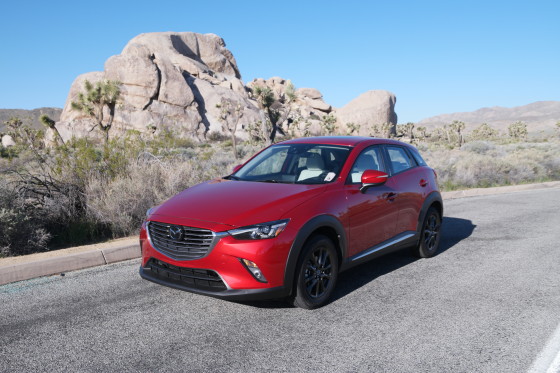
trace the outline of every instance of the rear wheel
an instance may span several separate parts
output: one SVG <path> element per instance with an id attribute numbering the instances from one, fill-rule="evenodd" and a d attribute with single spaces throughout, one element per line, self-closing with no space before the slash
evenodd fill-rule
<path id="1" fill-rule="evenodd" d="M 337 280 L 339 263 L 337 253 L 333 243 L 328 237 L 322 235 L 318 235 L 311 238 L 305 245 L 298 264 L 296 275 L 295 294 L 293 300 L 293 304 L 298 307 L 306 309 L 313 309 L 322 306 L 327 303 L 334 289 Z"/>
<path id="2" fill-rule="evenodd" d="M 420 239 L 418 245 L 414 250 L 414 254 L 422 258 L 427 258 L 435 255 L 439 247 L 441 223 L 442 220 L 439 212 L 435 207 L 430 207 L 424 219 L 420 235 Z"/>

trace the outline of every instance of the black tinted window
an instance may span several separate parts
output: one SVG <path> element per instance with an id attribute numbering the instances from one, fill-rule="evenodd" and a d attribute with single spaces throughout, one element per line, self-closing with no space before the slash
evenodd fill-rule
<path id="1" fill-rule="evenodd" d="M 361 182 L 361 176 L 365 170 L 383 170 L 382 166 L 381 149 L 380 147 L 371 147 L 366 149 L 359 155 L 354 164 L 350 173 L 350 183 L 357 183 Z"/>
<path id="2" fill-rule="evenodd" d="M 409 148 L 410 152 L 416 161 L 419 166 L 427 166 L 427 164 L 422 157 L 418 151 L 419 150 L 414 149 L 410 149 Z"/>
<path id="3" fill-rule="evenodd" d="M 387 146 L 387 152 L 392 169 L 394 173 L 398 173 L 413 167 L 415 164 L 409 156 L 408 152 L 403 147 L 393 146 Z"/>

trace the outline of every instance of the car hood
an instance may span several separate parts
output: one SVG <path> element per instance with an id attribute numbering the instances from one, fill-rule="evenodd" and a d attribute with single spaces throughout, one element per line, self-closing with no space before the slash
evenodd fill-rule
<path id="1" fill-rule="evenodd" d="M 237 227 L 277 220 L 284 217 L 286 213 L 308 200 L 317 196 L 325 190 L 326 185 L 312 185 L 254 182 L 227 180 L 220 179 L 199 184 L 183 191 L 170 199 L 155 209 L 151 216 L 152 219 L 157 220 L 157 216 L 202 221 Z"/>

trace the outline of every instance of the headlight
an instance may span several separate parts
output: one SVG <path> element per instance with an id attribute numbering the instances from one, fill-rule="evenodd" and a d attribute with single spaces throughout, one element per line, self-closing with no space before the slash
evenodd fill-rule
<path id="1" fill-rule="evenodd" d="M 268 239 L 276 237 L 284 230 L 286 226 L 290 219 L 281 220 L 248 226 L 228 231 L 228 233 L 236 239 L 241 240 L 249 240 Z"/>

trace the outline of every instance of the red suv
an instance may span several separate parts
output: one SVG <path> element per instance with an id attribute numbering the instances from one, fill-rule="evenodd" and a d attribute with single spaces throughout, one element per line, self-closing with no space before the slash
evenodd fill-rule
<path id="1" fill-rule="evenodd" d="M 140 233 L 142 256 L 140 275 L 147 280 L 182 290 L 233 300 L 288 298 L 297 306 L 310 309 L 325 305 L 334 290 L 339 273 L 357 264 L 395 250 L 411 247 L 418 256 L 426 258 L 435 254 L 439 246 L 443 206 L 434 170 L 427 166 L 415 147 L 395 140 L 351 136 L 303 138 L 285 141 L 267 147 L 226 177 L 202 183 L 185 190 L 159 206 L 149 210 Z"/>

